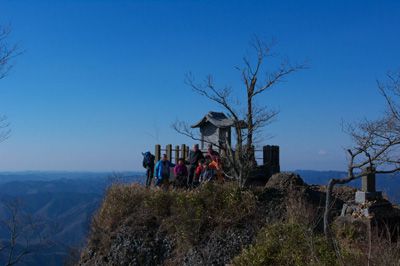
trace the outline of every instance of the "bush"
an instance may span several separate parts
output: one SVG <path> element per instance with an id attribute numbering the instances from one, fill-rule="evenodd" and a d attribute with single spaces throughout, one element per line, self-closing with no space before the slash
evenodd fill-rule
<path id="1" fill-rule="evenodd" d="M 241 189 L 234 183 L 219 184 L 215 183 L 207 183 L 194 190 L 173 190 L 147 189 L 143 186 L 117 184 L 110 187 L 102 205 L 93 220 L 89 242 L 82 256 L 85 265 L 101 265 L 106 262 L 135 265 L 182 265 L 223 265 L 231 262 L 236 265 L 400 265 L 400 245 L 372 235 L 373 242 L 369 239 L 366 231 L 356 222 L 353 227 L 341 225 L 336 231 L 337 235 L 335 251 L 330 248 L 322 235 L 316 233 L 321 210 L 319 193 L 310 194 L 307 190 L 288 187 L 289 191 L 280 191 L 274 188 L 246 190 Z"/>
<path id="2" fill-rule="evenodd" d="M 243 250 L 241 254 L 233 260 L 233 264 L 242 266 L 253 265 L 326 265 L 336 265 L 335 253 L 330 249 L 324 239 L 320 236 L 314 236 L 313 233 L 302 226 L 297 224 L 276 224 L 267 227 L 260 231 L 256 243 L 250 247 Z"/>
<path id="3" fill-rule="evenodd" d="M 214 183 L 208 183 L 195 190 L 171 190 L 167 191 L 155 189 L 147 189 L 139 185 L 130 186 L 118 184 L 110 187 L 103 203 L 98 213 L 94 219 L 92 228 L 91 241 L 103 245 L 102 250 L 107 250 L 112 242 L 110 239 L 117 228 L 126 225 L 137 231 L 146 230 L 161 231 L 175 239 L 177 249 L 184 252 L 204 239 L 216 228 L 225 228 L 232 225 L 238 225 L 250 216 L 254 215 L 256 208 L 256 199 L 251 191 L 244 191 L 234 184 L 228 184 L 222 185 Z"/>

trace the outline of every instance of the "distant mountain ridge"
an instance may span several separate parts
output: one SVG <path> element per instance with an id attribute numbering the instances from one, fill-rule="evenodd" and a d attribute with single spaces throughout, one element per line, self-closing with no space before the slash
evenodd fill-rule
<path id="1" fill-rule="evenodd" d="M 59 179 L 85 179 L 96 178 L 94 179 L 102 178 L 107 179 L 113 176 L 118 176 L 122 177 L 131 176 L 139 176 L 144 175 L 143 172 L 134 171 L 114 172 L 102 172 L 68 171 L 18 171 L 16 172 L 4 171 L 0 173 L 0 184 L 13 181 L 24 181 L 28 180 L 35 181 L 47 181 Z"/>
<path id="2" fill-rule="evenodd" d="M 144 173 L 138 172 L 111 173 L 75 172 L 19 172 L 15 173 L 5 172 L 0 172 L 0 200 L 7 200 L 18 197 L 24 204 L 26 211 L 48 222 L 50 226 L 42 232 L 47 233 L 51 232 L 55 245 L 40 251 L 33 256 L 27 257 L 23 265 L 62 265 L 67 256 L 70 248 L 81 248 L 85 243 L 92 217 L 102 202 L 105 192 L 111 183 L 127 183 L 131 182 L 144 183 Z M 400 203 L 400 174 L 389 176 L 379 176 L 377 180 L 377 187 L 388 195 L 389 199 L 396 203 Z M 296 170 L 306 183 L 313 184 L 326 185 L 331 177 L 344 177 L 347 173 L 340 171 L 328 171 Z M 7 235 L 5 229 L 0 226 L 0 240 L 5 239 Z M 355 188 L 360 188 L 360 179 L 349 184 Z M 5 213 L 4 207 L 0 206 L 0 217 L 4 217 Z M 0 253 L 0 265 L 4 264 L 2 259 Z"/>
<path id="3" fill-rule="evenodd" d="M 115 182 L 142 182 L 142 174 L 133 172 L 120 174 L 94 173 L 42 172 L 20 172 L 16 173 L 0 173 L 0 201 L 5 202 L 17 199 L 22 202 L 24 212 L 41 221 L 46 225 L 38 233 L 50 236 L 51 246 L 36 246 L 35 255 L 27 256 L 21 265 L 62 265 L 67 257 L 70 249 L 78 249 L 84 244 L 93 213 L 97 210 L 109 185 Z M 0 225 L 0 241 L 8 239 L 8 231 Z M 7 217 L 7 212 L 3 205 L 0 205 L 0 217 Z M 5 260 L 4 255 L 0 253 L 0 265 L 4 264 Z M 40 240 L 32 239 L 33 245 Z"/>
<path id="4" fill-rule="evenodd" d="M 386 194 L 391 201 L 397 204 L 400 204 L 400 172 L 395 174 L 387 175 L 377 175 L 377 190 L 382 191 Z M 292 171 L 300 175 L 304 180 L 306 182 L 310 184 L 327 185 L 331 178 L 341 178 L 346 177 L 347 173 L 343 171 L 326 171 L 304 170 L 296 170 Z M 359 179 L 346 184 L 350 186 L 357 188 L 361 188 L 361 180 Z"/>

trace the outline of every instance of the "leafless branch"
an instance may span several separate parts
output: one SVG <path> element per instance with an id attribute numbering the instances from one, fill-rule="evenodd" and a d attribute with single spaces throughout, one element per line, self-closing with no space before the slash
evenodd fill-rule
<path id="1" fill-rule="evenodd" d="M 388 111 L 383 114 L 381 118 L 374 120 L 365 120 L 359 123 L 351 124 L 346 127 L 346 131 L 352 139 L 353 146 L 346 151 L 349 156 L 348 161 L 347 178 L 331 179 L 329 183 L 326 194 L 326 202 L 324 220 L 324 227 L 325 233 L 330 239 L 329 221 L 331 196 L 333 189 L 336 184 L 346 184 L 365 175 L 372 174 L 388 174 L 400 171 L 400 124 L 398 104 L 398 99 L 394 100 L 400 95 L 400 75 L 395 76 L 391 75 L 387 84 L 383 85 L 383 83 L 378 82 L 378 89 L 381 93 L 386 101 Z"/>
<path id="2" fill-rule="evenodd" d="M 4 116 L 0 115 L 0 142 L 2 142 L 8 138 L 9 138 L 10 135 L 11 133 L 10 127 L 9 129 L 10 123 L 8 121 L 6 116 Z"/>
<path id="3" fill-rule="evenodd" d="M 10 45 L 7 41 L 11 32 L 11 26 L 0 26 L 0 79 L 4 78 L 9 72 L 12 66 L 11 62 L 13 58 L 22 53 L 19 50 L 17 45 Z M 10 135 L 9 124 L 6 117 L 0 115 L 0 142 L 6 140 Z"/>
<path id="4" fill-rule="evenodd" d="M 46 237 L 42 237 L 40 231 L 47 226 L 45 222 L 42 222 L 38 219 L 34 218 L 24 211 L 22 202 L 18 199 L 13 199 L 11 200 L 3 201 L 2 204 L 5 211 L 5 216 L 0 218 L 0 225 L 9 235 L 9 239 L 0 244 L 0 253 L 3 253 L 7 263 L 4 265 L 10 266 L 19 264 L 25 257 L 31 255 L 35 250 L 31 242 L 34 237 L 35 239 L 35 246 L 46 245 L 50 244 Z"/>
<path id="5" fill-rule="evenodd" d="M 0 79 L 4 78 L 8 73 L 10 70 L 12 66 L 10 63 L 11 60 L 20 54 L 18 50 L 18 46 L 16 45 L 10 45 L 7 41 L 11 32 L 11 30 L 10 26 L 0 26 Z"/>
<path id="6" fill-rule="evenodd" d="M 224 87 L 223 89 L 219 90 L 216 89 L 214 84 L 213 77 L 210 75 L 207 76 L 203 84 L 196 84 L 194 77 L 191 73 L 187 73 L 185 80 L 185 83 L 192 88 L 192 90 L 203 96 L 216 103 L 227 110 L 230 116 L 239 121 L 239 115 L 230 103 L 230 99 L 232 91 L 230 87 Z"/>
<path id="7" fill-rule="evenodd" d="M 287 76 L 297 71 L 306 68 L 305 64 L 299 65 L 291 65 L 287 60 L 283 60 L 279 67 L 275 71 L 267 72 L 265 67 L 268 58 L 275 56 L 272 52 L 272 45 L 267 44 L 257 37 L 255 37 L 250 44 L 255 56 L 253 61 L 250 57 L 244 56 L 242 67 L 235 67 L 239 70 L 244 83 L 243 90 L 247 96 L 245 110 L 242 114 L 238 112 L 238 103 L 232 100 L 233 90 L 229 85 L 221 88 L 217 88 L 213 76 L 209 75 L 201 83 L 197 83 L 191 73 L 186 75 L 185 82 L 193 91 L 215 103 L 224 110 L 225 114 L 233 120 L 236 139 L 236 147 L 227 146 L 223 147 L 225 151 L 229 167 L 234 170 L 237 179 L 243 184 L 249 173 L 256 163 L 254 153 L 254 136 L 264 127 L 273 121 L 277 116 L 278 112 L 274 110 L 270 110 L 263 106 L 256 106 L 255 99 L 261 94 L 274 86 L 281 81 Z M 173 127 L 177 132 L 196 140 L 201 141 L 200 137 L 194 137 L 187 125 L 175 123 Z M 246 124 L 246 129 L 242 126 Z"/>

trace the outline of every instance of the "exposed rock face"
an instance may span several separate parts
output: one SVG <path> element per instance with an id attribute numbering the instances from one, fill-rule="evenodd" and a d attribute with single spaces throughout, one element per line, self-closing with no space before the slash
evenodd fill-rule
<path id="1" fill-rule="evenodd" d="M 281 173 L 272 176 L 263 190 L 259 188 L 250 192 L 252 201 L 249 205 L 253 210 L 241 219 L 234 217 L 215 217 L 202 224 L 197 230 L 200 235 L 197 239 L 186 246 L 180 242 L 177 232 L 163 222 L 170 215 L 174 215 L 173 210 L 163 218 L 151 218 L 153 214 L 147 215 L 152 209 L 144 209 L 139 213 L 133 214 L 121 219 L 116 225 L 107 230 L 105 225 L 93 223 L 92 230 L 87 246 L 82 253 L 80 265 L 225 265 L 231 263 L 232 259 L 240 253 L 242 249 L 254 243 L 256 236 L 260 229 L 269 224 L 291 219 L 308 219 L 309 214 L 313 220 L 318 216 L 323 208 L 325 196 L 323 188 L 308 186 L 298 175 L 291 173 Z M 144 202 L 146 193 L 150 193 L 150 197 L 156 193 L 150 190 L 139 197 L 133 196 L 134 192 L 129 192 L 132 198 L 141 198 Z M 343 201 L 337 198 L 336 203 L 336 213 L 340 214 Z M 134 215 L 142 215 L 148 217 L 148 221 L 141 220 Z M 226 195 L 233 197 L 236 190 Z M 192 224 L 192 221 L 182 221 L 182 223 Z M 107 198 L 103 205 L 112 200 Z M 185 192 L 177 192 L 176 197 Z M 190 216 L 184 219 L 196 219 Z M 206 194 L 208 198 L 213 195 Z M 224 208 L 224 204 L 219 208 Z"/>
<path id="2" fill-rule="evenodd" d="M 273 175 L 268 181 L 265 188 L 273 188 L 281 190 L 287 190 L 291 189 L 295 187 L 302 187 L 306 186 L 305 182 L 302 180 L 300 176 L 294 173 L 280 173 Z"/>
<path id="3" fill-rule="evenodd" d="M 254 228 L 244 224 L 242 228 L 229 228 L 225 231 L 218 231 L 213 233 L 210 237 L 209 241 L 203 243 L 186 254 L 184 260 L 184 265 L 190 266 L 191 265 L 224 265 L 230 262 L 233 257 L 240 253 L 241 249 L 249 245 L 253 242 L 256 233 Z"/>
<path id="4" fill-rule="evenodd" d="M 124 226 L 112 237 L 112 241 L 110 249 L 106 252 L 100 252 L 94 247 L 88 247 L 83 256 L 80 265 L 157 265 L 161 264 L 171 255 L 173 242 L 164 235 L 153 234 L 152 230 L 142 231 L 137 230 L 132 232 L 132 228 Z"/>
<path id="5" fill-rule="evenodd" d="M 400 233 L 400 210 L 395 206 L 394 206 L 388 201 L 384 199 L 380 199 L 375 201 L 369 201 L 363 204 L 360 204 L 353 201 L 350 201 L 343 205 L 342 213 L 334 222 L 335 227 L 339 234 L 346 236 L 344 232 L 352 232 L 355 236 L 356 241 L 364 240 L 365 236 L 368 236 L 370 230 L 384 236 L 389 237 L 393 240 L 397 240 Z"/>

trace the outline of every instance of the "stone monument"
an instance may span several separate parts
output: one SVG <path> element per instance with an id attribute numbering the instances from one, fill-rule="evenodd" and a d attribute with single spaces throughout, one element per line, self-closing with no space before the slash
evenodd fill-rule
<path id="1" fill-rule="evenodd" d="M 368 168 L 367 167 L 367 171 L 369 174 L 364 175 L 362 178 L 362 187 L 361 191 L 357 191 L 355 197 L 355 202 L 359 204 L 365 204 L 368 202 L 382 200 L 382 192 L 380 191 L 376 192 L 376 175 L 374 169 Z"/>

